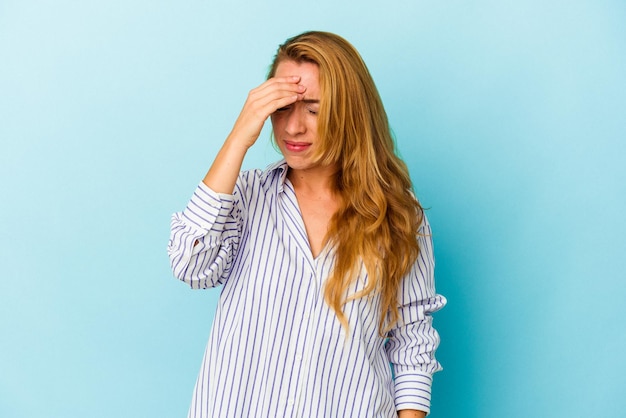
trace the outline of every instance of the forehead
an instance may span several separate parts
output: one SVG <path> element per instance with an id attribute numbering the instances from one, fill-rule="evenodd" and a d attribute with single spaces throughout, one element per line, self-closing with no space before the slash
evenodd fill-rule
<path id="1" fill-rule="evenodd" d="M 317 64 L 306 62 L 297 62 L 290 60 L 284 60 L 279 63 L 276 69 L 275 76 L 278 77 L 299 76 L 301 79 L 299 84 L 304 85 L 307 89 L 304 96 L 311 96 L 315 93 L 316 96 L 319 91 L 319 69 Z"/>

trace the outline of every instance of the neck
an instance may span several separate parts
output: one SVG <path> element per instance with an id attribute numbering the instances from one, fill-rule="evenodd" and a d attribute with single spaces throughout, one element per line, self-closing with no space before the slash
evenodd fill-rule
<path id="1" fill-rule="evenodd" d="M 287 176 L 294 188 L 307 193 L 320 193 L 324 194 L 329 193 L 335 194 L 336 190 L 336 178 L 337 168 L 333 167 L 318 167 L 315 169 L 300 170 L 289 168 Z"/>

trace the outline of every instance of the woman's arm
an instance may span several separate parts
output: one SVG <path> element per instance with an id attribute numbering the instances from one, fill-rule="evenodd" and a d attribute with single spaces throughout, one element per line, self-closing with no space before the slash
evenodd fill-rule
<path id="1" fill-rule="evenodd" d="M 397 410 L 420 411 L 430 412 L 432 375 L 441 369 L 441 365 L 437 362 L 434 353 L 439 344 L 439 335 L 432 325 L 432 314 L 442 308 L 446 302 L 444 297 L 436 293 L 434 281 L 434 261 L 430 227 L 425 216 L 418 235 L 420 250 L 418 258 L 411 270 L 401 283 L 398 296 L 399 308 L 399 323 L 389 332 L 386 350 L 394 371 L 395 402 Z"/>
<path id="2" fill-rule="evenodd" d="M 216 157 L 203 182 L 216 193 L 232 194 L 245 156 L 248 150 L 257 140 L 267 118 L 278 109 L 292 104 L 303 97 L 305 87 L 299 84 L 300 76 L 273 78 L 268 80 L 255 89 L 251 90 L 240 114 L 231 132 Z"/>
<path id="3" fill-rule="evenodd" d="M 242 211 L 241 193 L 235 191 L 233 195 L 221 194 L 216 193 L 201 182 L 184 210 L 173 214 L 171 223 L 170 238 L 168 245 L 168 252 L 170 259 L 171 267 L 175 277 L 188 284 L 193 288 L 205 288 L 214 287 L 222 284 L 228 275 L 233 260 L 237 252 L 243 224 Z"/>
<path id="4" fill-rule="evenodd" d="M 168 250 L 172 269 L 176 277 L 187 283 L 193 288 L 204 288 L 221 285 L 228 276 L 232 261 L 238 249 L 242 217 L 241 206 L 235 191 L 243 160 L 248 150 L 256 141 L 267 118 L 279 108 L 287 106 L 302 98 L 305 88 L 299 84 L 300 76 L 271 78 L 251 91 L 233 128 L 213 162 L 201 185 L 197 189 L 184 211 L 173 215 Z"/>

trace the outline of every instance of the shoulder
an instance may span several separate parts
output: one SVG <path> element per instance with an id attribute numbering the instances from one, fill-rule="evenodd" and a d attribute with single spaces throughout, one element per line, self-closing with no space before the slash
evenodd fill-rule
<path id="1" fill-rule="evenodd" d="M 283 185 L 286 178 L 287 170 L 287 166 L 286 161 L 282 160 L 269 165 L 265 170 L 257 169 L 252 169 L 243 171 L 240 173 L 237 187 L 240 193 L 246 195 L 250 193 L 254 193 L 262 190 L 267 193 L 272 189 L 278 191 L 282 190 Z"/>

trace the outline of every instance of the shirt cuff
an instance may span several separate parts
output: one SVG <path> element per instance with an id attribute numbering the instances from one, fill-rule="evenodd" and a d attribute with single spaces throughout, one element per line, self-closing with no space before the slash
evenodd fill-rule
<path id="1" fill-rule="evenodd" d="M 217 193 L 203 183 L 200 183 L 182 214 L 185 219 L 199 228 L 207 232 L 212 229 L 215 230 L 218 225 L 224 225 L 233 206 L 233 196 L 227 194 Z"/>
<path id="2" fill-rule="evenodd" d="M 430 411 L 431 396 L 432 376 L 415 371 L 403 373 L 395 376 L 395 400 L 396 410 L 404 410 L 404 409 L 424 411 L 428 414 Z"/>

